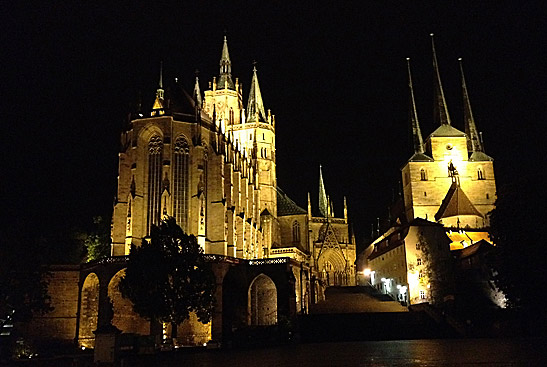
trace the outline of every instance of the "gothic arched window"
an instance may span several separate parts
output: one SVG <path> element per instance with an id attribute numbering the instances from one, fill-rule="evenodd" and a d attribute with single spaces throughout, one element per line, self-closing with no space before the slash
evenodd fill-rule
<path id="1" fill-rule="evenodd" d="M 300 225 L 296 219 L 293 223 L 292 231 L 293 239 L 293 243 L 295 244 L 299 244 L 300 242 Z"/>
<path id="2" fill-rule="evenodd" d="M 155 134 L 150 140 L 148 146 L 148 211 L 147 222 L 148 234 L 150 231 L 152 224 L 158 224 L 161 217 L 160 213 L 162 180 L 161 173 L 162 168 L 161 165 L 161 156 L 163 145 L 161 137 Z"/>
<path id="3" fill-rule="evenodd" d="M 426 170 L 422 168 L 420 171 L 421 182 L 422 181 L 426 181 L 428 180 L 427 176 L 427 172 Z"/>
<path id="4" fill-rule="evenodd" d="M 177 222 L 184 231 L 188 231 L 187 225 L 189 206 L 189 145 L 187 141 L 183 136 L 179 136 L 175 141 L 174 148 L 173 187 L 173 212 Z"/>

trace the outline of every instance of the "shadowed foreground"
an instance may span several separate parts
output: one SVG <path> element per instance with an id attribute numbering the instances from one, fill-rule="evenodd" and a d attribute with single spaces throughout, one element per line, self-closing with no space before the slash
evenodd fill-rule
<path id="1" fill-rule="evenodd" d="M 203 349 L 181 350 L 150 356 L 131 357 L 123 361 L 123 366 L 141 367 L 150 366 L 182 367 L 187 366 L 208 367 L 229 366 L 276 366 L 280 367 L 291 366 L 311 366 L 315 367 L 330 366 L 489 366 L 544 366 L 546 361 L 543 357 L 543 349 L 546 339 L 454 339 L 452 340 L 419 340 L 302 344 L 270 348 L 246 350 L 207 350 Z M 71 366 L 92 366 L 92 358 L 80 359 L 76 362 L 71 359 L 61 359 L 46 361 L 31 361 L 14 364 L 18 366 L 54 366 L 58 367 Z"/>

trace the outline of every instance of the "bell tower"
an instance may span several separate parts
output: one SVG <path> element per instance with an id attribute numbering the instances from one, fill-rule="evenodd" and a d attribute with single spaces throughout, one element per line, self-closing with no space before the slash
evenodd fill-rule
<path id="1" fill-rule="evenodd" d="M 256 65 L 253 69 L 253 74 L 246 111 L 244 111 L 243 117 L 240 123 L 228 126 L 227 130 L 232 132 L 234 141 L 246 152 L 249 157 L 256 159 L 258 171 L 258 179 L 260 190 L 260 201 L 261 205 L 260 212 L 266 210 L 275 217 L 277 217 L 277 203 L 275 149 L 275 116 L 271 114 L 270 110 L 265 110 L 262 98 L 257 75 Z"/>

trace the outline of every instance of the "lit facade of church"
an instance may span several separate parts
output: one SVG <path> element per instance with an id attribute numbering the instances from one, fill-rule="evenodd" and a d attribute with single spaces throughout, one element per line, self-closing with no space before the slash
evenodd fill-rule
<path id="1" fill-rule="evenodd" d="M 152 111 L 140 111 L 134 115 L 129 130 L 122 135 L 122 148 L 119 157 L 118 194 L 114 209 L 112 233 L 112 256 L 128 255 L 132 244 L 137 245 L 150 234 L 150 228 L 166 216 L 172 216 L 185 231 L 196 236 L 205 253 L 247 259 L 289 257 L 308 264 L 329 285 L 355 285 L 355 239 L 349 229 L 345 199 L 343 217 L 334 218 L 331 202 L 326 197 L 321 172 L 320 179 L 319 212 L 313 214 L 309 196 L 307 210 L 298 206 L 277 186 L 275 116 L 264 106 L 255 67 L 246 105 L 243 96 L 243 89 L 237 78 L 232 77 L 228 45 L 225 37 L 220 60 L 220 75 L 209 83 L 209 89 L 202 94 L 197 76 L 192 96 L 176 85 L 169 91 L 164 89 L 161 77 Z"/>
<path id="2" fill-rule="evenodd" d="M 438 128 L 423 141 L 417 113 L 409 61 L 408 70 L 410 93 L 410 119 L 412 131 L 414 153 L 401 169 L 403 190 L 402 197 L 403 212 L 389 229 L 375 240 L 366 251 L 371 283 L 379 289 L 409 303 L 431 302 L 439 288 L 440 276 L 431 271 L 433 262 L 449 264 L 450 251 L 457 251 L 471 246 L 492 245 L 487 230 L 489 223 L 489 213 L 495 208 L 496 188 L 492 158 L 485 153 L 481 136 L 478 132 L 472 112 L 461 60 L 460 65 L 463 95 L 465 132 L 456 129 L 452 124 L 444 94 L 434 44 L 432 39 L 436 102 L 434 107 Z"/>

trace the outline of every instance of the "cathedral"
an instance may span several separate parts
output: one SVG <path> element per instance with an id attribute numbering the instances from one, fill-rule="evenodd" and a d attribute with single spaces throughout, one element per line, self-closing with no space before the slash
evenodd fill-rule
<path id="1" fill-rule="evenodd" d="M 117 200 L 114 208 L 112 232 L 112 256 L 128 255 L 132 244 L 137 246 L 149 235 L 151 227 L 167 216 L 173 216 L 185 232 L 195 235 L 206 254 L 214 254 L 243 259 L 261 259 L 287 257 L 309 264 L 311 269 L 328 285 L 355 285 L 355 239 L 349 228 L 345 199 L 343 219 L 334 217 L 331 203 L 326 195 L 321 171 L 319 177 L 318 212 L 313 212 L 309 195 L 307 209 L 301 208 L 278 187 L 276 173 L 276 117 L 264 105 L 255 66 L 246 104 L 244 100 L 242 84 L 232 74 L 228 44 L 225 36 L 221 54 L 219 75 L 209 82 L 209 87 L 203 94 L 197 75 L 193 92 L 188 94 L 178 83 L 164 90 L 161 72 L 155 100 L 151 110 L 135 112 L 128 129 L 122 136 L 119 168 Z"/>
<path id="2" fill-rule="evenodd" d="M 463 257 L 474 254 L 480 246 L 486 247 L 493 245 L 488 235 L 489 213 L 495 208 L 496 188 L 492 158 L 485 153 L 481 135 L 478 131 L 472 111 L 461 59 L 459 58 L 463 98 L 464 132 L 454 127 L 449 114 L 440 75 L 434 41 L 432 36 L 433 64 L 436 98 L 434 107 L 437 127 L 424 142 L 422 135 L 415 100 L 409 59 L 407 59 L 410 103 L 409 113 L 413 142 L 413 154 L 401 168 L 403 191 L 396 220 L 388 230 L 373 241 L 365 252 L 370 283 L 380 290 L 408 303 L 435 302 L 435 292 L 439 290 L 440 275 L 431 270 L 448 264 L 451 254 Z"/>
<path id="3" fill-rule="evenodd" d="M 230 342 L 249 327 L 267 326 L 294 321 L 299 314 L 306 314 L 315 303 L 323 299 L 326 286 L 355 286 L 356 243 L 348 219 L 346 199 L 343 204 L 343 216 L 335 216 L 332 202 L 326 192 L 321 167 L 319 167 L 319 198 L 314 206 L 308 193 L 307 208 L 300 207 L 278 186 L 276 174 L 276 117 L 264 106 L 255 66 L 245 104 L 241 82 L 232 76 L 228 44 L 225 37 L 221 52 L 219 76 L 213 78 L 203 94 L 197 75 L 193 90 L 190 94 L 177 82 L 164 84 L 161 70 L 154 102 L 147 108 L 139 107 L 131 116 L 127 130 L 121 136 L 117 194 L 113 212 L 111 235 L 111 257 L 79 265 L 52 266 L 50 270 L 49 292 L 53 311 L 36 317 L 26 327 L 25 334 L 30 337 L 65 342 L 84 348 L 93 348 L 106 341 L 117 331 L 125 341 L 149 335 L 159 336 L 158 325 L 137 315 L 130 301 L 122 297 L 118 285 L 124 274 L 131 247 L 140 245 L 149 238 L 151 228 L 165 218 L 172 217 L 185 232 L 195 235 L 207 261 L 211 263 L 216 282 L 215 305 L 211 322 L 202 325 L 194 314 L 177 328 L 178 343 L 184 345 L 202 345 L 209 342 Z M 163 325 L 163 337 L 172 335 L 171 325 Z"/>

